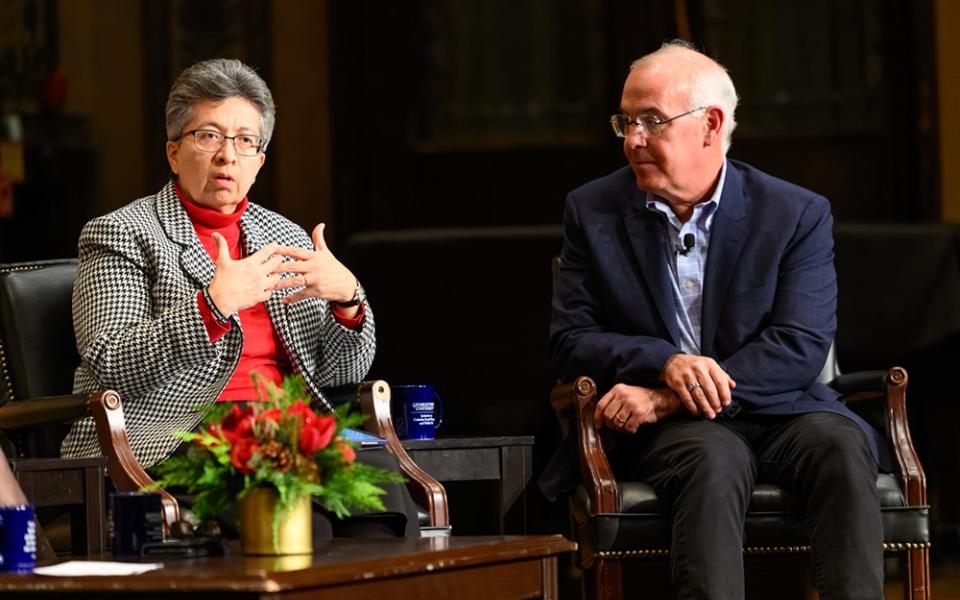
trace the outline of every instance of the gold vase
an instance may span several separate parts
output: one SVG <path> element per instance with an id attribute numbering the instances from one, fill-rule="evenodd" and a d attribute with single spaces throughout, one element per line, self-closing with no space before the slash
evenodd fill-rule
<path id="1" fill-rule="evenodd" d="M 278 492 L 271 488 L 258 488 L 249 492 L 240 502 L 240 530 L 243 552 L 247 554 L 262 555 L 284 555 L 313 554 L 311 497 L 302 496 L 293 507 L 285 513 L 281 514 L 276 545 L 273 536 L 273 523 L 274 511 L 279 498 Z"/>

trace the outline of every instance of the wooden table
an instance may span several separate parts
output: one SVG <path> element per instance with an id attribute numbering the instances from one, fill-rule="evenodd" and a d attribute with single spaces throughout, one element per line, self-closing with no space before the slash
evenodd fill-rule
<path id="1" fill-rule="evenodd" d="M 525 490 L 532 477 L 532 450 L 534 442 L 534 436 L 500 436 L 488 437 L 440 438 L 433 440 L 405 440 L 401 442 L 412 459 L 425 471 L 442 483 L 456 481 L 495 481 L 499 482 L 498 533 L 526 533 L 526 499 Z M 506 518 L 512 507 L 519 504 L 510 521 L 513 527 L 507 527 Z"/>
<path id="2" fill-rule="evenodd" d="M 104 524 L 106 517 L 103 472 L 107 460 L 101 458 L 71 459 L 46 458 L 42 459 L 15 459 L 10 461 L 11 469 L 28 500 L 38 508 L 53 506 L 70 506 L 72 549 L 73 555 L 98 554 L 106 549 Z"/>
<path id="3" fill-rule="evenodd" d="M 576 544 L 558 535 L 541 536 L 441 537 L 417 539 L 337 539 L 316 550 L 314 555 L 273 558 L 232 555 L 191 559 L 163 559 L 164 568 L 140 575 L 123 577 L 53 577 L 0 574 L 0 595 L 3 599 L 49 597 L 91 598 L 118 597 L 156 598 L 179 597 L 216 598 L 225 595 L 243 598 L 345 598 L 434 599 L 449 598 L 491 600 L 502 598 L 557 598 L 557 555 L 575 550 Z"/>

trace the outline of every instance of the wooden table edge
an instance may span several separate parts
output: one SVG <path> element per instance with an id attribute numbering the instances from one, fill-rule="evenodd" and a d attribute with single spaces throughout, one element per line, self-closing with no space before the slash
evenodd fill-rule
<path id="1" fill-rule="evenodd" d="M 256 573 L 236 574 L 226 583 L 223 576 L 206 579 L 201 577 L 202 562 L 210 559 L 176 559 L 167 562 L 163 569 L 138 575 L 119 577 L 94 576 L 69 578 L 35 575 L 0 575 L 0 591 L 35 592 L 108 591 L 152 591 L 177 590 L 183 587 L 173 575 L 192 574 L 189 591 L 221 590 L 226 592 L 267 593 L 323 587 L 417 574 L 470 568 L 475 566 L 543 559 L 576 550 L 577 544 L 558 534 L 531 536 L 476 537 L 478 544 L 450 548 L 424 549 L 431 559 L 424 567 L 424 554 L 403 554 L 395 556 L 379 556 L 331 565 L 324 568 L 322 573 L 311 573 L 309 568 L 279 572 L 264 569 Z M 336 540 L 342 544 L 363 544 L 366 540 Z M 265 556 L 264 561 L 277 559 Z"/>

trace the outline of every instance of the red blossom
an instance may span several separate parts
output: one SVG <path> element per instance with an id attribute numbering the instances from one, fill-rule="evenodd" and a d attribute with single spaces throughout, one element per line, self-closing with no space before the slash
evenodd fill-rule
<path id="1" fill-rule="evenodd" d="M 284 411 L 278 407 L 274 407 L 261 412 L 256 416 L 257 420 L 261 422 L 267 420 L 274 421 L 272 422 L 279 423 Z"/>
<path id="2" fill-rule="evenodd" d="M 251 435 L 253 424 L 253 411 L 251 407 L 247 407 L 240 409 L 237 404 L 234 404 L 231 411 L 223 420 L 219 428 L 225 438 L 234 446 L 241 438 Z"/>
<path id="3" fill-rule="evenodd" d="M 336 419 L 332 416 L 317 416 L 309 422 L 305 422 L 300 432 L 299 439 L 299 447 L 301 452 L 306 455 L 311 455 L 328 446 L 336 430 Z"/>
<path id="4" fill-rule="evenodd" d="M 246 437 L 238 440 L 233 446 L 231 450 L 231 463 L 240 472 L 246 474 L 251 474 L 253 470 L 248 463 L 255 453 L 260 452 L 260 447 L 254 437 Z"/>
<path id="5" fill-rule="evenodd" d="M 319 417 L 307 403 L 302 400 L 297 400 L 288 407 L 287 412 L 288 416 L 300 415 L 302 418 L 304 425 L 313 425 Z"/>
<path id="6" fill-rule="evenodd" d="M 353 447 L 348 444 L 343 440 L 338 437 L 335 442 L 338 449 L 341 453 L 344 461 L 348 463 L 352 463 L 356 458 L 356 453 Z"/>

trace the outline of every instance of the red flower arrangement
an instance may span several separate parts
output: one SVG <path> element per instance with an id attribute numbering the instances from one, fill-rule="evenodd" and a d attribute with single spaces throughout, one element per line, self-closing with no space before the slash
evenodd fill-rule
<path id="1" fill-rule="evenodd" d="M 342 518 L 349 515 L 351 509 L 370 511 L 384 509 L 380 496 L 385 492 L 375 484 L 404 481 L 400 475 L 357 462 L 353 444 L 341 437 L 342 428 L 359 426 L 365 417 L 349 411 L 349 406 L 341 406 L 334 414 L 320 415 L 310 407 L 303 379 L 299 376 L 287 377 L 280 388 L 255 376 L 258 389 L 264 389 L 267 397 L 251 403 L 220 403 L 205 409 L 203 424 L 196 432 L 175 432 L 175 436 L 192 444 L 185 455 L 172 456 L 151 469 L 158 487 L 179 487 L 196 496 L 193 511 L 201 518 L 210 518 L 223 515 L 250 490 L 261 487 L 274 487 L 279 495 L 278 509 L 274 516 L 275 530 L 281 513 L 288 510 L 304 495 L 316 496 L 324 508 Z"/>
<path id="2" fill-rule="evenodd" d="M 336 417 L 331 415 L 320 416 L 313 411 L 304 400 L 296 400 L 284 410 L 276 405 L 258 412 L 250 404 L 241 408 L 235 403 L 219 424 L 214 423 L 207 426 L 207 431 L 216 438 L 221 438 L 231 445 L 230 462 L 239 473 L 250 474 L 254 472 L 251 461 L 254 455 L 263 451 L 257 432 L 258 428 L 269 435 L 272 429 L 277 428 L 286 421 L 300 419 L 294 423 L 294 437 L 299 438 L 296 444 L 298 452 L 305 456 L 311 456 L 327 447 L 333 439 L 338 430 Z M 354 461 L 356 455 L 351 446 L 337 438 L 338 447 L 347 463 Z"/>

